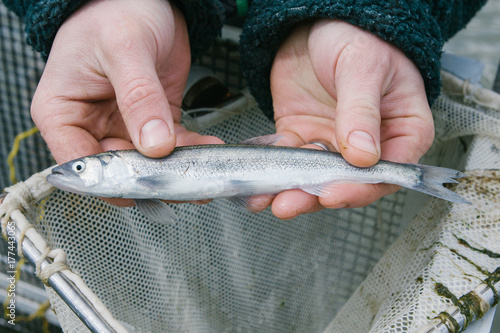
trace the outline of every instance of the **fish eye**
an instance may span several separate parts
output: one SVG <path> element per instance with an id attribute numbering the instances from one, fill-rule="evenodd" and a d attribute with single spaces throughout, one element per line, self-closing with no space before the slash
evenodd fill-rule
<path id="1" fill-rule="evenodd" d="M 86 164 L 82 161 L 75 161 L 77 162 L 73 163 L 72 168 L 76 173 L 80 173 L 84 171 L 85 170 Z"/>

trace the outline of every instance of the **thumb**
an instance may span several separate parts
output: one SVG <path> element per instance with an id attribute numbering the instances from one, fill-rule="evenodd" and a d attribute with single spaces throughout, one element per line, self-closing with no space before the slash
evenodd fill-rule
<path id="1" fill-rule="evenodd" d="M 114 88 L 119 109 L 133 144 L 142 153 L 151 157 L 161 157 L 169 154 L 175 146 L 176 142 L 172 112 L 164 89 L 155 70 L 154 60 L 149 54 L 149 61 L 147 52 L 139 56 L 134 56 L 130 59 L 121 59 L 122 61 L 115 62 L 108 76 Z"/>
<path id="2" fill-rule="evenodd" d="M 308 43 L 315 72 L 321 84 L 325 89 L 337 102 L 335 117 L 335 136 L 336 146 L 345 159 L 352 164 L 362 167 L 374 165 L 380 159 L 380 126 L 381 122 L 380 109 L 382 92 L 387 84 L 390 70 L 389 58 L 385 57 L 387 53 L 387 44 L 371 34 L 345 22 L 333 20 L 319 20 L 313 25 Z M 372 50 L 380 51 L 380 55 Z"/>
<path id="3" fill-rule="evenodd" d="M 377 163 L 380 158 L 380 126 L 381 122 L 380 109 L 380 99 L 379 88 L 370 85 L 351 87 L 351 79 L 348 84 L 338 86 L 338 99 L 337 110 L 335 120 L 335 127 L 336 139 L 339 151 L 348 162 L 359 167 L 366 167 Z"/>

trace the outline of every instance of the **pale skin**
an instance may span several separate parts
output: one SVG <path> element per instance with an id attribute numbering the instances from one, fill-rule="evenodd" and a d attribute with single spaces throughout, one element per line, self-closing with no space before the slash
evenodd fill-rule
<path id="1" fill-rule="evenodd" d="M 147 156 L 159 157 L 168 155 L 176 145 L 222 143 L 220 139 L 188 131 L 180 125 L 180 106 L 191 59 L 186 24 L 180 12 L 163 0 L 91 1 L 67 19 L 58 32 L 32 104 L 32 115 L 56 161 L 62 163 L 79 157 L 112 149 L 136 148 Z M 277 143 L 281 145 L 316 147 L 307 144 L 316 140 L 343 154 L 347 161 L 358 166 L 374 165 L 380 158 L 398 162 L 416 162 L 431 146 L 434 131 L 432 117 L 427 101 L 423 81 L 417 68 L 400 50 L 375 36 L 345 22 L 332 20 L 318 20 L 296 27 L 282 44 L 275 58 L 271 74 L 271 84 L 277 132 L 285 137 Z M 258 211 L 272 205 L 272 213 L 283 220 L 325 208 L 361 207 L 399 189 L 391 185 L 363 185 L 343 184 L 319 198 L 298 190 L 285 191 L 275 196 L 259 196 L 252 201 L 251 210 Z M 116 204 L 125 205 L 131 202 L 112 200 Z"/>

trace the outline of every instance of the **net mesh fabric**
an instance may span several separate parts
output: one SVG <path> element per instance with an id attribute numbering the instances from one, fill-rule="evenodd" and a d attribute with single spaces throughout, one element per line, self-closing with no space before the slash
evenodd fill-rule
<path id="1" fill-rule="evenodd" d="M 172 205 L 181 221 L 172 226 L 158 225 L 147 220 L 134 208 L 121 209 L 92 198 L 57 192 L 38 208 L 37 230 L 56 248 L 62 248 L 67 251 L 71 268 L 82 274 L 83 279 L 115 315 L 117 319 L 147 331 L 187 331 L 192 332 L 255 331 L 264 330 L 277 332 L 304 331 L 322 331 L 397 236 L 404 199 L 402 191 L 376 204 L 361 209 L 318 212 L 289 221 L 282 221 L 273 217 L 269 210 L 258 214 L 249 213 L 225 200 L 217 200 L 203 206 L 190 204 Z M 252 133 L 265 134 L 273 125 L 258 112 L 249 112 L 207 132 L 218 135 L 228 142 L 238 142 Z"/>
<path id="2" fill-rule="evenodd" d="M 146 219 L 134 208 L 117 208 L 97 199 L 56 191 L 49 197 L 39 201 L 26 214 L 51 247 L 64 249 L 68 255 L 68 263 L 127 330 L 153 332 L 414 332 L 452 305 L 451 297 L 439 295 L 437 286 L 443 284 L 456 299 L 471 291 L 500 266 L 500 260 L 485 253 L 500 254 L 500 214 L 498 170 L 500 163 L 500 112 L 484 96 L 463 88 L 463 83 L 445 83 L 451 92 L 440 97 L 434 107 L 438 143 L 429 152 L 423 162 L 469 170 L 468 175 L 455 189 L 472 202 L 473 206 L 453 205 L 412 192 L 403 190 L 361 209 L 327 210 L 286 221 L 277 220 L 268 210 L 253 215 L 222 199 L 200 206 L 190 204 L 172 205 L 181 221 L 171 226 L 158 225 Z M 29 102 L 43 65 L 23 42 L 22 28 L 18 21 L 0 5 L 2 36 L 0 58 L 0 85 L 2 156 L 5 160 L 15 135 L 34 126 L 29 117 Z M 274 125 L 253 107 L 244 113 L 203 131 L 229 142 L 239 142 L 247 138 L 274 132 Z M 223 42 L 197 61 L 222 73 L 226 82 L 238 90 L 245 86 L 237 67 L 238 57 L 234 43 Z M 39 134 L 22 141 L 14 162 L 21 180 L 53 163 Z M 62 328 L 68 332 L 88 332 L 86 328 L 54 291 L 47 286 L 47 292 Z M 0 177 L 3 187 L 10 185 L 5 165 Z"/>
<path id="3" fill-rule="evenodd" d="M 452 208 L 435 199 L 425 207 L 387 252 L 364 283 L 342 309 L 330 326 L 332 332 L 354 331 L 359 332 L 413 332 L 426 324 L 453 304 L 452 298 L 440 291 L 440 284 L 444 285 L 457 299 L 473 290 L 499 267 L 498 256 L 493 258 L 480 250 L 485 249 L 500 253 L 498 238 L 500 231 L 500 225 L 490 221 L 499 221 L 500 204 L 497 199 L 491 200 L 500 191 L 499 172 L 476 174 L 463 180 L 468 183 L 467 189 L 459 190 L 477 205 L 485 204 L 488 208 L 482 207 L 481 214 L 476 207 L 454 205 Z M 467 195 L 469 188 L 482 188 L 472 195 Z"/>
<path id="4" fill-rule="evenodd" d="M 456 300 L 467 294 L 489 279 L 496 281 L 492 291 L 498 294 L 498 270 L 500 266 L 500 201 L 498 197 L 500 190 L 500 174 L 498 170 L 500 159 L 500 144 L 499 109 L 488 108 L 483 105 L 496 104 L 500 101 L 500 96 L 487 91 L 488 99 L 469 95 L 443 94 L 432 108 L 436 121 L 436 139 L 442 144 L 435 144 L 423 161 L 449 166 L 463 163 L 467 174 L 456 188 L 457 192 L 470 201 L 473 205 L 450 205 L 434 199 L 420 209 L 418 214 L 391 247 L 337 315 L 326 331 L 331 332 L 425 332 L 443 320 L 435 318 L 458 304 Z M 447 87 L 455 91 L 468 83 L 456 81 Z M 464 302 L 470 310 L 474 304 Z M 468 153 L 463 155 L 463 149 L 467 146 Z M 459 140 L 446 141 L 459 136 Z"/>
<path id="5" fill-rule="evenodd" d="M 499 231 L 498 172 L 485 170 L 470 173 L 456 189 L 474 205 L 451 205 L 435 198 L 424 207 L 398 240 L 394 242 L 409 218 L 407 208 L 429 198 L 401 191 L 363 209 L 324 211 L 289 221 L 279 221 L 268 211 L 258 214 L 250 214 L 221 199 L 204 206 L 186 204 L 173 206 L 181 222 L 168 227 L 151 223 L 133 208 L 119 209 L 96 199 L 57 192 L 38 209 L 38 229 L 51 243 L 68 251 L 70 264 L 120 321 L 139 329 L 149 331 L 188 331 L 192 332 L 257 331 L 289 332 L 294 331 L 325 332 L 414 332 L 452 304 L 449 296 L 439 295 L 436 286 L 443 284 L 457 298 L 472 290 L 500 266 L 498 257 L 490 257 L 477 249 L 487 249 L 493 253 L 500 253 Z M 251 135 L 268 133 L 273 127 L 260 113 L 250 111 L 207 131 L 229 142 L 237 142 Z M 494 166 L 499 160 L 494 138 L 477 136 L 471 142 L 472 151 L 488 145 L 489 151 L 481 149 L 479 162 L 473 153 L 465 165 Z M 465 142 L 457 141 L 434 146 L 426 160 L 440 160 L 463 155 Z M 443 97 L 435 114 L 463 118 L 470 108 Z"/>

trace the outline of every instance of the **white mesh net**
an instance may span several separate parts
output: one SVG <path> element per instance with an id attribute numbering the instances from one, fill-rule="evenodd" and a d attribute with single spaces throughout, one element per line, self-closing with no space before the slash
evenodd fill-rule
<path id="1" fill-rule="evenodd" d="M 330 326 L 332 332 L 412 332 L 427 325 L 431 319 L 438 318 L 429 328 L 442 321 L 446 322 L 447 315 L 442 315 L 450 307 L 454 305 L 466 307 L 470 311 L 467 321 L 489 309 L 489 302 L 481 308 L 480 299 L 469 300 L 465 298 L 458 302 L 459 298 L 475 289 L 487 279 L 493 276 L 498 283 L 500 245 L 498 237 L 500 230 L 499 220 L 500 202 L 494 198 L 500 191 L 500 178 L 497 172 L 472 172 L 464 181 L 465 185 L 457 191 L 473 201 L 473 206 L 456 205 L 451 207 L 435 199 L 426 206 L 392 246 L 375 268 L 367 279 L 338 314 Z M 475 189 L 475 193 L 470 194 L 470 189 Z M 452 333 L 461 329 L 453 328 Z"/>
<path id="2" fill-rule="evenodd" d="M 120 208 L 109 205 L 98 199 L 55 191 L 48 197 L 31 205 L 25 214 L 52 249 L 64 249 L 68 256 L 68 266 L 83 279 L 75 284 L 89 287 L 92 292 L 87 298 L 108 309 L 116 330 L 159 332 L 414 332 L 420 329 L 426 332 L 441 326 L 457 331 L 467 322 L 483 314 L 495 301 L 499 283 L 500 251 L 500 183 L 498 169 L 500 158 L 499 111 L 484 106 L 500 100 L 498 95 L 488 92 L 488 104 L 468 96 L 469 106 L 458 103 L 457 97 L 441 96 L 434 111 L 437 121 L 438 142 L 466 134 L 477 134 L 466 139 L 460 138 L 434 146 L 425 161 L 456 166 L 464 163 L 468 174 L 455 189 L 473 205 L 454 205 L 429 197 L 401 191 L 362 209 L 327 210 L 288 221 L 278 220 L 267 210 L 259 214 L 249 214 L 225 200 L 217 200 L 207 205 L 180 204 L 173 207 L 181 221 L 173 226 L 159 225 L 148 220 L 134 208 Z M 255 109 L 251 109 L 204 131 L 218 136 L 227 142 L 238 142 L 248 137 L 273 132 L 272 124 Z M 64 330 L 70 332 L 83 332 L 87 329 L 58 295 L 47 287 L 52 305 Z M 399 237 L 400 232 L 418 209 L 419 213 Z M 450 85 L 464 83 L 456 79 Z M 471 153 L 463 154 L 468 145 Z"/>
<path id="3" fill-rule="evenodd" d="M 173 206 L 181 222 L 167 227 L 147 221 L 135 208 L 121 209 L 92 198 L 73 195 L 58 191 L 38 208 L 37 230 L 50 242 L 52 247 L 66 249 L 71 267 L 82 274 L 84 280 L 118 319 L 146 331 L 187 331 L 191 332 L 256 331 L 260 330 L 289 332 L 295 329 L 321 331 L 364 278 L 396 236 L 402 211 L 404 197 L 403 193 L 389 197 L 377 205 L 355 210 L 326 211 L 301 217 L 292 221 L 282 221 L 273 217 L 269 210 L 259 214 L 251 214 L 224 200 L 218 200 L 203 206 L 185 204 Z M 259 113 L 250 111 L 229 121 L 210 131 L 228 142 L 238 142 L 252 133 L 263 134 L 272 130 L 272 124 Z"/>

